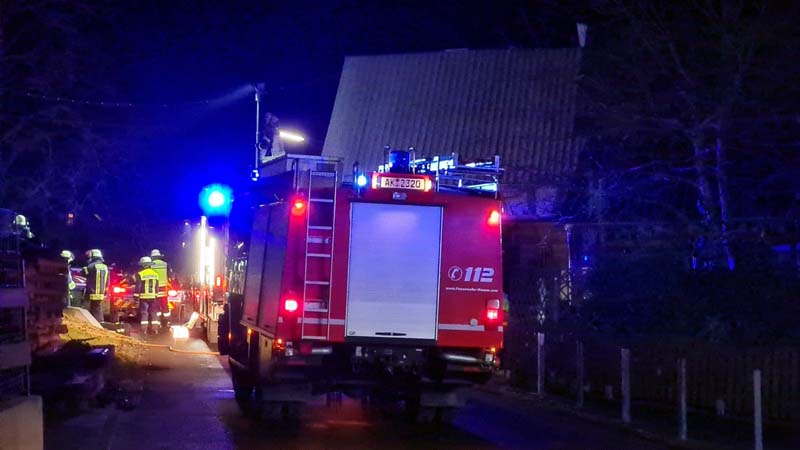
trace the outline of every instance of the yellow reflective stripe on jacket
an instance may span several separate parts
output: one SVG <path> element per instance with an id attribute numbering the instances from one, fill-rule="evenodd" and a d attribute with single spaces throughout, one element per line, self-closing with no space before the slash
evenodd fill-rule
<path id="1" fill-rule="evenodd" d="M 77 286 L 73 279 L 71 275 L 71 273 L 68 267 L 66 275 L 67 279 L 68 290 L 72 290 L 76 289 Z"/>
<path id="2" fill-rule="evenodd" d="M 161 286 L 165 288 L 168 282 L 168 264 L 162 260 L 156 259 L 152 261 L 151 269 L 158 275 L 158 280 Z"/>
<path id="3" fill-rule="evenodd" d="M 108 266 L 102 263 L 97 263 L 95 266 L 96 273 L 95 282 L 95 293 L 102 296 L 105 294 L 109 279 L 109 273 Z"/>
<path id="4" fill-rule="evenodd" d="M 95 262 L 83 270 L 87 277 L 86 291 L 88 295 L 89 300 L 103 300 L 105 297 L 109 282 L 110 274 L 108 266 L 101 262 Z"/>
<path id="5" fill-rule="evenodd" d="M 141 270 L 137 275 L 138 276 L 137 285 L 137 293 L 140 299 L 147 300 L 151 300 L 157 298 L 159 287 L 159 277 L 156 271 L 150 268 Z"/>
<path id="6" fill-rule="evenodd" d="M 165 261 L 158 259 L 153 260 L 150 268 L 158 274 L 158 279 L 159 285 L 157 297 L 167 297 L 168 275 L 168 265 Z"/>

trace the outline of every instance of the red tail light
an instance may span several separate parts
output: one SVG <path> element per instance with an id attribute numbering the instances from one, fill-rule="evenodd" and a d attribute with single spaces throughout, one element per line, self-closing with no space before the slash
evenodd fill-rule
<path id="1" fill-rule="evenodd" d="M 487 300 L 486 307 L 486 318 L 490 321 L 495 321 L 499 319 L 500 299 L 491 299 Z"/>
<path id="2" fill-rule="evenodd" d="M 284 303 L 284 307 L 285 311 L 289 312 L 293 312 L 297 311 L 299 305 L 298 304 L 297 300 L 293 299 L 286 299 Z"/>
<path id="3" fill-rule="evenodd" d="M 292 214 L 299 216 L 300 215 L 304 214 L 306 206 L 306 204 L 305 200 L 301 198 L 298 198 L 293 201 L 292 206 Z"/>
<path id="4" fill-rule="evenodd" d="M 126 289 L 118 286 L 114 286 L 113 289 L 113 293 L 116 294 L 125 293 Z"/>
<path id="5" fill-rule="evenodd" d="M 169 290 L 168 292 L 168 296 L 170 297 L 174 297 L 177 296 L 177 291 L 175 290 Z"/>
<path id="6" fill-rule="evenodd" d="M 499 211 L 497 210 L 492 210 L 489 215 L 489 216 L 487 220 L 488 225 L 492 226 L 496 226 L 500 224 L 501 220 L 501 215 Z"/>

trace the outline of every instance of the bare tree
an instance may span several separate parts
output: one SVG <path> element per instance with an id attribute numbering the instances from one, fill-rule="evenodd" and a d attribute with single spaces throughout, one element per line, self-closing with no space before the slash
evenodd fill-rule
<path id="1" fill-rule="evenodd" d="M 711 242 L 719 249 L 728 269 L 735 269 L 736 258 L 729 227 L 733 215 L 756 214 L 746 201 L 764 174 L 747 173 L 742 166 L 757 160 L 784 161 L 789 150 L 798 146 L 765 130 L 782 124 L 797 130 L 797 107 L 781 100 L 779 90 L 791 98 L 798 98 L 793 78 L 799 71 L 796 63 L 788 66 L 785 61 L 798 43 L 793 29 L 798 13 L 797 5 L 768 0 L 715 2 L 696 0 L 688 2 L 656 1 L 652 2 L 606 1 L 594 2 L 592 10 L 595 32 L 585 55 L 582 85 L 592 136 L 603 136 L 593 156 L 597 171 L 612 180 L 611 187 L 631 198 L 646 199 L 675 204 L 675 199 L 658 191 L 685 192 L 689 189 L 697 198 L 695 216 L 706 228 Z M 615 164 L 607 167 L 609 153 L 616 153 Z M 641 183 L 638 189 L 631 189 L 631 179 Z M 772 165 L 780 170 L 780 162 Z"/>
<path id="2" fill-rule="evenodd" d="M 87 93 L 97 93 L 99 84 L 92 67 L 103 63 L 85 32 L 100 23 L 100 17 L 89 2 L 48 0 L 6 0 L 0 4 L 0 164 L 0 205 L 23 211 L 39 222 L 37 228 L 54 231 L 52 225 L 64 222 L 67 212 L 90 215 L 98 214 L 104 200 L 102 193 L 113 179 L 114 167 L 119 155 L 112 151 L 109 137 L 98 128 L 100 114 L 74 102 L 72 98 Z"/>

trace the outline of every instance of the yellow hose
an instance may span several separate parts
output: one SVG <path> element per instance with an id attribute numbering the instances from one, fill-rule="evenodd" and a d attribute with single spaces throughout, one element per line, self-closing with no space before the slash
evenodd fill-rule
<path id="1" fill-rule="evenodd" d="M 209 351 L 196 351 L 186 350 L 176 349 L 170 346 L 169 349 L 171 352 L 187 354 L 202 355 L 219 356 L 220 354 L 219 352 Z"/>
<path id="2" fill-rule="evenodd" d="M 186 354 L 202 355 L 219 356 L 220 354 L 219 352 L 207 351 L 197 351 L 176 349 L 169 345 L 165 344 L 159 344 L 147 343 L 142 341 L 141 344 L 146 347 L 167 349 L 172 352 Z"/>

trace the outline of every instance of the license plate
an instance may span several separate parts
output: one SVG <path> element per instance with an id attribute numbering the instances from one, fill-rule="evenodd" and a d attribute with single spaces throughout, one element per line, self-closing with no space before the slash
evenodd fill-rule
<path id="1" fill-rule="evenodd" d="M 386 177 L 380 177 L 380 188 L 400 189 L 419 190 L 425 190 L 425 179 L 417 178 Z"/>

